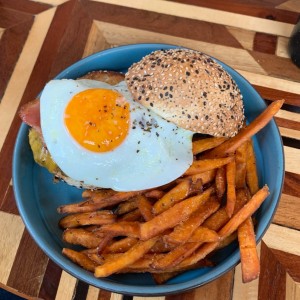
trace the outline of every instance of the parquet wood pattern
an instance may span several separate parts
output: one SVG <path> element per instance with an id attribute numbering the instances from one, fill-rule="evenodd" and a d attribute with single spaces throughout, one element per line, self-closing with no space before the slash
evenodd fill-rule
<path id="1" fill-rule="evenodd" d="M 54 264 L 35 243 L 25 229 L 15 203 L 11 181 L 11 168 L 14 143 L 21 122 L 17 114 L 18 108 L 23 104 L 35 98 L 46 82 L 66 67 L 83 57 L 101 50 L 120 45 L 145 42 L 168 43 L 189 47 L 205 52 L 223 61 L 237 70 L 251 82 L 264 99 L 271 101 L 282 98 L 286 99 L 286 103 L 276 118 L 285 146 L 286 172 L 282 198 L 272 224 L 258 247 L 261 254 L 261 273 L 259 279 L 246 285 L 241 283 L 240 265 L 216 280 L 202 287 L 181 294 L 152 298 L 156 300 L 203 299 L 300 299 L 300 216 L 300 151 L 299 147 L 300 125 L 300 70 L 289 59 L 286 47 L 293 28 L 299 18 L 300 4 L 299 0 L 230 0 L 226 1 L 216 0 L 174 0 L 170 1 L 156 0 L 151 1 L 79 0 L 36 1 L 24 0 L 0 0 L 0 234 L 1 238 L 0 261 L 0 285 L 30 299 L 75 299 L 102 300 L 111 299 L 128 300 L 133 298 L 119 295 L 95 288 L 77 280 Z M 133 297 L 136 300 L 147 298 Z"/>

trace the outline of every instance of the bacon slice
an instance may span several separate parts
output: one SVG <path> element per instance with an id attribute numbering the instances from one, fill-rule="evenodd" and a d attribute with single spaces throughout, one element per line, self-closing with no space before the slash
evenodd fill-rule
<path id="1" fill-rule="evenodd" d="M 35 129 L 39 132 L 41 132 L 40 112 L 40 103 L 39 99 L 35 99 L 35 100 L 29 102 L 24 105 L 20 108 L 19 115 L 23 122 L 27 124 Z"/>

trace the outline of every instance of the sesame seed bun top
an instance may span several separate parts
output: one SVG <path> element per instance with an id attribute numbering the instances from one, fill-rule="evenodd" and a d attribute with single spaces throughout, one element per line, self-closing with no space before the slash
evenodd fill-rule
<path id="1" fill-rule="evenodd" d="M 128 87 L 132 94 L 134 99 L 155 112 L 167 120 L 172 122 L 183 128 L 196 132 L 216 136 L 223 136 L 230 137 L 235 136 L 243 124 L 244 116 L 244 111 L 241 93 L 235 82 L 222 66 L 209 56 L 198 51 L 182 49 L 173 49 L 169 50 L 161 50 L 153 52 L 131 66 L 125 76 Z"/>

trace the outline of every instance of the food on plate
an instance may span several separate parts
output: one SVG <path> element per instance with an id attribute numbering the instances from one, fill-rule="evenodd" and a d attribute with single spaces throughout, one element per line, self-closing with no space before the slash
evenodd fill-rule
<path id="1" fill-rule="evenodd" d="M 242 279 L 244 283 L 249 282 L 255 279 L 259 276 L 260 271 L 260 267 L 259 258 L 257 254 L 256 245 L 255 234 L 253 222 L 251 217 L 249 217 L 239 226 L 237 231 L 238 235 L 238 239 L 241 259 Z"/>
<path id="2" fill-rule="evenodd" d="M 221 65 L 207 55 L 193 50 L 175 49 L 155 51 L 130 67 L 126 75 L 104 71 L 93 72 L 78 80 L 64 79 L 50 81 L 45 87 L 40 98 L 22 108 L 20 114 L 23 120 L 32 126 L 29 135 L 30 144 L 36 161 L 60 178 L 73 185 L 88 188 L 82 193 L 83 201 L 58 206 L 58 212 L 66 215 L 61 218 L 59 225 L 63 230 L 63 239 L 66 243 L 82 246 L 81 250 L 63 248 L 63 254 L 85 269 L 94 272 L 95 277 L 106 277 L 116 273 L 135 272 L 150 272 L 157 283 L 162 283 L 187 270 L 215 265 L 210 254 L 238 239 L 241 254 L 243 281 L 248 282 L 259 276 L 259 265 L 257 256 L 253 215 L 270 193 L 267 186 L 259 187 L 255 156 L 251 138 L 270 121 L 283 104 L 283 100 L 273 102 L 250 124 L 246 126 L 242 97 L 237 85 Z M 37 112 L 40 117 L 33 119 Z"/>
<path id="3" fill-rule="evenodd" d="M 36 99 L 22 106 L 19 112 L 19 114 L 23 122 L 27 124 L 31 127 L 29 131 L 29 142 L 33 153 L 34 159 L 41 166 L 46 168 L 49 172 L 55 174 L 55 179 L 60 179 L 71 185 L 88 188 L 89 186 L 82 183 L 68 176 L 62 172 L 54 160 L 53 160 L 45 143 L 41 129 L 40 106 L 40 99 Z M 124 80 L 124 75 L 120 73 L 111 71 L 108 72 L 104 71 L 93 71 L 79 78 L 81 79 L 94 80 L 114 85 Z"/>
<path id="4" fill-rule="evenodd" d="M 130 67 L 125 77 L 128 86 L 135 100 L 137 100 L 141 103 L 166 119 L 176 124 L 180 127 L 196 132 L 216 136 L 221 136 L 231 137 L 237 134 L 243 125 L 244 117 L 244 111 L 242 97 L 241 93 L 236 83 L 218 62 L 207 55 L 197 51 L 182 49 L 172 49 L 170 50 L 160 50 L 151 53 Z"/>
<path id="5" fill-rule="evenodd" d="M 246 170 L 246 180 L 247 184 L 249 187 L 250 193 L 252 194 L 256 193 L 259 188 L 259 182 L 257 173 L 256 160 L 253 145 L 252 141 L 248 141 L 247 146 L 247 151 Z"/>
<path id="6" fill-rule="evenodd" d="M 233 213 L 236 200 L 236 163 L 235 159 L 231 161 L 226 165 L 226 176 L 227 186 L 226 205 L 226 210 L 229 217 L 231 217 Z"/>
<path id="7" fill-rule="evenodd" d="M 87 188 L 109 188 L 119 191 L 129 191 L 147 189 L 164 185 L 181 176 L 192 165 L 193 155 L 214 146 L 210 141 L 207 145 L 196 144 L 193 149 L 192 139 L 195 133 L 208 134 L 219 137 L 211 142 L 220 143 L 227 137 L 235 136 L 244 124 L 244 111 L 241 93 L 233 79 L 218 62 L 201 52 L 183 49 L 158 50 L 146 56 L 139 62 L 131 66 L 125 76 L 115 72 L 104 71 L 93 72 L 75 80 L 68 79 L 52 80 L 43 89 L 40 98 L 22 107 L 20 113 L 21 119 L 32 127 L 29 134 L 31 147 L 36 161 L 60 178 L 72 185 Z"/>
<path id="8" fill-rule="evenodd" d="M 165 184 L 180 176 L 189 166 L 192 162 L 192 132 L 182 129 L 160 117 L 133 100 L 124 81 L 114 86 L 96 81 L 62 79 L 50 81 L 45 87 L 40 99 L 41 113 L 41 127 L 45 143 L 53 159 L 64 173 L 77 181 L 94 187 L 111 188 L 118 191 L 131 191 L 145 189 Z"/>
<path id="9" fill-rule="evenodd" d="M 251 249 L 246 250 L 248 228 L 243 228 L 244 224 L 258 208 L 268 195 L 268 188 L 265 186 L 249 199 L 247 187 L 237 190 L 237 199 L 233 215 L 231 219 L 226 212 L 226 207 L 214 196 L 200 202 L 199 207 L 191 217 L 183 219 L 177 216 L 177 220 L 162 217 L 167 225 L 162 230 L 157 230 L 157 225 L 162 224 L 156 221 L 159 215 L 147 220 L 140 214 L 135 221 L 123 222 L 117 214 L 114 223 L 100 226 L 89 225 L 76 228 L 65 229 L 63 239 L 68 243 L 80 245 L 86 248 L 80 251 L 67 248 L 63 248 L 63 254 L 86 269 L 94 272 L 96 277 L 105 277 L 114 273 L 135 272 L 149 272 L 153 274 L 163 274 L 173 272 L 169 279 L 186 270 L 206 266 L 213 266 L 213 262 L 206 257 L 210 252 L 225 246 L 235 238 L 234 233 L 238 230 L 242 236 L 242 247 L 244 252 Z M 186 205 L 188 209 L 192 196 L 184 199 L 160 214 L 173 214 L 174 208 Z M 146 225 L 151 227 L 155 233 L 145 237 L 140 229 Z M 246 276 L 245 282 L 251 280 L 260 273 L 255 273 L 251 278 Z M 149 205 L 153 204 L 156 200 L 148 198 Z M 251 250 L 251 255 L 255 254 L 256 248 Z M 245 255 L 246 266 L 250 263 Z M 93 199 L 93 192 L 89 195 Z M 69 232 L 73 232 L 70 239 Z M 92 240 L 89 244 L 87 239 Z M 133 198 L 127 201 L 134 201 Z"/>
<path id="10" fill-rule="evenodd" d="M 192 162 L 192 132 L 178 127 L 174 124 L 165 120 L 133 100 L 124 81 L 114 86 L 101 82 L 83 79 L 79 80 L 65 80 L 52 80 L 45 86 L 40 99 L 41 126 L 44 142 L 52 158 L 63 173 L 83 186 L 109 188 L 120 191 L 127 191 L 140 190 L 157 186 L 167 183 L 180 176 L 189 166 Z"/>
<path id="11" fill-rule="evenodd" d="M 72 228 L 77 227 L 83 225 L 91 225 L 89 224 L 98 225 L 110 224 L 115 221 L 115 217 L 112 211 L 107 210 L 104 210 L 100 211 L 90 212 L 84 213 L 80 213 L 67 216 L 64 218 L 60 220 L 59 225 L 61 228 Z"/>
<path id="12" fill-rule="evenodd" d="M 236 151 L 244 142 L 248 140 L 253 136 L 260 130 L 270 122 L 270 121 L 279 110 L 283 104 L 285 100 L 278 100 L 271 103 L 256 119 L 247 126 L 242 128 L 238 135 L 228 140 L 216 147 L 206 155 L 207 158 L 222 157 L 230 155 Z"/>
<path id="13" fill-rule="evenodd" d="M 93 207 L 95 211 L 112 208 L 116 217 L 113 223 L 101 225 L 92 224 L 73 229 L 66 229 L 63 238 L 66 242 L 83 246 L 83 250 L 77 251 L 67 248 L 63 248 L 63 254 L 84 268 L 93 272 L 98 277 L 104 277 L 116 273 L 137 272 L 150 272 L 156 282 L 160 284 L 187 270 L 197 268 L 213 266 L 214 262 L 209 258 L 211 254 L 232 242 L 238 238 L 241 254 L 243 282 L 249 282 L 258 277 L 260 271 L 256 247 L 253 214 L 260 206 L 269 194 L 268 186 L 257 188 L 253 194 L 250 189 L 249 184 L 255 186 L 258 181 L 255 158 L 251 140 L 244 141 L 244 133 L 250 131 L 246 128 L 238 134 L 233 143 L 238 151 L 232 152 L 226 164 L 220 165 L 214 163 L 215 159 L 205 159 L 230 140 L 225 139 L 222 143 L 195 156 L 194 162 L 209 161 L 212 165 L 212 170 L 202 172 L 192 175 L 184 175 L 170 183 L 157 188 L 135 192 L 109 192 L 110 190 L 83 191 L 84 201 L 77 203 L 66 204 L 58 209 L 61 213 L 68 212 L 72 215 L 81 212 L 84 207 L 96 203 L 102 205 Z M 248 160 L 248 153 L 251 157 L 251 163 L 249 167 L 244 166 L 246 174 L 240 182 L 242 186 L 236 187 L 237 178 L 230 179 L 235 195 L 235 199 L 232 211 L 228 214 L 227 199 L 227 183 L 226 168 L 233 161 L 238 162 L 231 167 L 237 168 L 237 164 Z M 261 128 L 261 122 L 265 123 L 265 118 L 270 118 L 270 111 L 275 114 L 273 104 L 263 112 L 264 118 L 258 117 L 254 122 L 256 128 Z M 76 233 L 76 229 L 84 229 L 95 234 L 88 248 L 88 243 L 81 232 Z M 101 240 L 95 248 L 93 243 L 99 236 Z M 279 109 L 283 102 L 279 101 L 274 104 Z M 73 230 L 71 239 L 67 234 L 69 230 Z M 238 172 L 232 172 L 229 176 L 238 176 Z M 251 134 L 257 132 L 251 129 Z M 72 236 L 78 235 L 77 239 Z M 220 169 L 224 170 L 219 174 Z"/>

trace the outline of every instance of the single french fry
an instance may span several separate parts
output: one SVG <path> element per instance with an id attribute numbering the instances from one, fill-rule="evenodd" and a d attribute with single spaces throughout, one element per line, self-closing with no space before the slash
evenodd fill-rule
<path id="1" fill-rule="evenodd" d="M 229 217 L 231 217 L 233 213 L 236 201 L 236 190 L 235 186 L 236 170 L 236 165 L 235 160 L 234 158 L 231 162 L 226 165 L 226 174 L 227 190 L 226 207 L 226 211 Z"/>
<path id="2" fill-rule="evenodd" d="M 207 138 L 194 141 L 193 142 L 193 154 L 196 155 L 207 150 L 214 148 L 222 143 L 228 139 L 224 137 L 213 137 L 211 138 Z"/>
<path id="3" fill-rule="evenodd" d="M 186 176 L 180 178 L 175 181 L 178 183 L 182 181 L 187 179 L 191 179 L 194 182 L 198 181 L 196 180 L 201 180 L 202 184 L 203 185 L 211 182 L 214 181 L 216 174 L 216 169 L 212 169 L 212 170 L 205 171 L 197 174 Z"/>
<path id="4" fill-rule="evenodd" d="M 130 265 L 139 259 L 151 249 L 156 242 L 158 238 L 159 237 L 155 237 L 146 241 L 140 241 L 122 255 L 114 260 L 105 262 L 104 264 L 96 267 L 95 270 L 94 275 L 97 277 L 106 277 L 114 273 L 116 273 L 128 266 Z"/>
<path id="5" fill-rule="evenodd" d="M 217 169 L 215 179 L 216 191 L 217 197 L 221 199 L 225 193 L 226 189 L 226 171 L 225 166 L 224 166 Z"/>
<path id="6" fill-rule="evenodd" d="M 159 234 L 163 232 L 167 229 L 172 228 L 182 221 L 185 220 L 195 211 L 206 201 L 207 201 L 210 196 L 214 191 L 214 188 L 209 188 L 201 194 L 193 197 L 188 198 L 176 204 L 167 210 L 156 216 L 152 219 L 140 225 L 140 236 L 141 240 L 146 240 Z"/>
<path id="7" fill-rule="evenodd" d="M 102 253 L 103 249 L 105 249 L 108 245 L 112 243 L 114 236 L 110 234 L 105 234 L 103 238 L 101 240 L 97 247 L 98 252 L 99 254 Z"/>
<path id="8" fill-rule="evenodd" d="M 187 179 L 180 182 L 153 205 L 153 211 L 154 215 L 160 214 L 161 213 L 174 205 L 178 202 L 186 198 L 194 192 L 199 191 L 202 185 L 201 181 L 199 180 L 198 180 Z"/>
<path id="9" fill-rule="evenodd" d="M 247 141 L 243 143 L 240 147 L 238 147 L 235 153 L 236 169 L 236 181 L 235 179 L 236 188 L 242 188 L 246 186 L 246 171 L 247 155 L 248 143 L 248 139 Z"/>
<path id="10" fill-rule="evenodd" d="M 234 232 L 230 235 L 225 238 L 221 239 L 219 242 L 218 247 L 217 245 L 216 250 L 223 248 L 227 246 L 232 243 L 232 242 L 237 240 L 237 233 L 236 231 Z"/>
<path id="11" fill-rule="evenodd" d="M 122 253 L 127 251 L 134 245 L 138 242 L 138 239 L 136 238 L 130 237 L 126 237 L 115 241 L 109 245 L 108 245 L 103 249 L 102 253 Z"/>
<path id="12" fill-rule="evenodd" d="M 151 264 L 155 258 L 156 258 L 162 255 L 160 254 L 144 254 L 143 256 L 126 267 L 116 272 L 117 273 L 134 273 L 157 272 L 156 270 L 151 267 Z M 103 254 L 99 255 L 96 253 L 90 253 L 86 255 L 98 265 L 102 265 L 109 262 L 113 262 L 114 260 L 119 259 L 122 257 L 124 253 L 115 253 Z M 162 271 L 157 271 L 160 272 Z"/>
<path id="13" fill-rule="evenodd" d="M 98 251 L 95 253 L 86 253 L 86 255 L 90 260 L 94 262 L 94 264 L 98 265 L 102 265 L 105 261 L 104 256 L 103 258 L 102 252 L 100 256 L 98 253 Z"/>
<path id="14" fill-rule="evenodd" d="M 174 249 L 175 246 L 167 243 L 164 241 L 164 237 L 162 235 L 157 241 L 153 247 L 151 248 L 150 252 L 153 253 L 165 253 L 173 249 Z"/>
<path id="15" fill-rule="evenodd" d="M 258 277 L 260 272 L 260 264 L 256 246 L 255 234 L 254 229 L 253 223 L 251 217 L 248 217 L 238 228 L 238 237 L 240 252 L 241 260 L 242 278 L 244 283 L 250 282 Z"/>
<path id="16" fill-rule="evenodd" d="M 253 142 L 251 141 L 249 141 L 247 145 L 247 154 L 246 173 L 246 179 L 247 185 L 250 191 L 251 195 L 254 195 L 259 189 L 259 185 L 257 172 L 256 159 L 253 146 Z"/>
<path id="17" fill-rule="evenodd" d="M 137 202 L 135 198 L 131 199 L 133 200 L 129 200 L 119 204 L 117 208 L 114 212 L 117 215 L 122 215 L 131 211 L 132 211 L 137 208 Z"/>
<path id="18" fill-rule="evenodd" d="M 91 198 L 97 201 L 104 199 L 113 195 L 117 193 L 116 191 L 109 189 L 97 189 L 93 190 L 87 189 L 82 192 L 82 197 L 85 198 Z"/>
<path id="19" fill-rule="evenodd" d="M 141 214 L 139 209 L 138 208 L 134 210 L 127 213 L 123 215 L 118 217 L 118 222 L 121 221 L 131 222 L 138 221 L 141 219 Z"/>
<path id="20" fill-rule="evenodd" d="M 79 245 L 83 246 L 87 248 L 93 248 L 97 247 L 103 237 L 103 234 L 99 233 L 94 233 L 86 230 L 82 228 L 69 228 L 65 230 L 64 231 L 62 237 L 65 242 L 72 244 Z"/>
<path id="21" fill-rule="evenodd" d="M 84 225 L 100 225 L 113 223 L 116 219 L 114 214 L 110 211 L 106 210 L 101 210 L 103 211 L 98 211 L 85 213 L 81 213 L 68 215 L 62 218 L 59 222 L 59 226 L 62 228 L 72 228 Z"/>
<path id="22" fill-rule="evenodd" d="M 91 232 L 97 231 L 100 227 L 102 225 L 86 225 L 88 226 L 84 226 L 84 229 Z"/>
<path id="23" fill-rule="evenodd" d="M 234 215 L 235 214 L 250 200 L 251 196 L 249 192 L 248 188 L 241 188 L 236 190 L 236 203 L 234 211 Z"/>
<path id="24" fill-rule="evenodd" d="M 90 207 L 97 203 L 103 201 L 103 200 L 116 194 L 117 192 L 110 190 L 102 189 L 104 190 L 87 190 L 83 191 L 82 196 L 84 198 L 88 198 L 85 200 L 80 202 L 63 205 L 59 207 L 58 207 L 57 211 L 60 213 L 74 213 L 85 212 L 94 211 L 94 209 L 84 210 L 87 209 L 82 207 Z M 94 197 L 92 198 L 89 197 Z"/>
<path id="25" fill-rule="evenodd" d="M 234 159 L 232 158 L 234 157 L 226 157 L 222 158 L 204 159 L 195 160 L 192 164 L 186 171 L 184 175 L 192 175 L 219 168 L 227 164 Z"/>
<path id="26" fill-rule="evenodd" d="M 236 150 L 239 147 L 247 140 L 251 138 L 254 135 L 266 125 L 268 124 L 284 103 L 284 100 L 278 100 L 273 102 L 253 121 L 247 126 L 241 129 L 237 135 L 229 139 L 213 149 L 209 151 L 203 156 L 206 158 L 218 158 L 227 156 L 233 154 Z"/>
<path id="27" fill-rule="evenodd" d="M 162 254 L 158 254 L 148 253 L 146 254 L 138 260 L 134 262 L 127 267 L 129 272 L 130 271 L 140 272 L 143 271 L 152 272 L 153 270 L 153 268 L 151 266 L 152 263 L 155 258 L 155 257 L 159 257 L 163 255 Z M 125 270 L 120 271 L 123 273 Z"/>
<path id="28" fill-rule="evenodd" d="M 155 189 L 153 190 L 152 190 L 148 192 L 145 193 L 145 195 L 148 199 L 149 198 L 159 199 L 163 197 L 165 193 L 163 190 Z"/>
<path id="29" fill-rule="evenodd" d="M 77 264 L 82 267 L 86 270 L 94 272 L 95 268 L 96 268 L 97 264 L 87 257 L 84 253 L 78 252 L 74 250 L 67 248 L 63 248 L 62 253 L 71 260 Z"/>
<path id="30" fill-rule="evenodd" d="M 164 236 L 165 241 L 169 243 L 181 244 L 184 243 L 190 239 L 194 232 L 204 221 L 206 219 L 212 214 L 220 207 L 220 203 L 216 200 L 213 196 L 209 199 L 201 206 L 186 220 L 182 222 L 175 227 L 173 232 L 168 235 Z"/>
<path id="31" fill-rule="evenodd" d="M 216 231 L 206 228 L 208 227 L 199 226 L 194 232 L 187 242 L 215 242 L 220 240 L 220 238 Z"/>
<path id="32" fill-rule="evenodd" d="M 145 221 L 148 221 L 152 219 L 153 217 L 152 208 L 152 204 L 145 196 L 141 195 L 137 200 L 137 202 L 138 208 L 141 214 Z"/>
<path id="33" fill-rule="evenodd" d="M 58 207 L 57 211 L 60 213 L 77 212 L 75 213 L 84 212 L 90 212 L 98 210 L 103 208 L 112 206 L 117 204 L 128 200 L 138 195 L 142 194 L 146 192 L 146 190 L 140 190 L 142 191 L 122 192 L 116 192 L 112 193 L 112 195 L 105 197 L 104 198 L 102 194 L 100 198 L 98 194 L 99 193 L 93 194 L 91 194 L 91 198 L 83 202 L 82 202 L 75 204 L 69 204 Z"/>
<path id="34" fill-rule="evenodd" d="M 162 254 L 145 254 L 137 260 L 132 263 L 125 268 L 119 270 L 118 273 L 122 273 L 133 272 L 137 273 L 144 272 L 149 272 L 153 270 L 151 266 L 152 261 L 153 263 L 154 257 L 158 257 Z M 122 257 L 124 253 L 104 254 L 99 255 L 95 253 L 91 253 L 87 255 L 89 258 L 99 265 L 103 265 L 104 263 L 111 262 Z"/>
<path id="35" fill-rule="evenodd" d="M 121 222 L 117 222 L 110 224 L 104 225 L 97 231 L 108 234 L 112 236 L 125 236 L 137 238 L 139 237 L 140 225 L 140 223 L 135 221 L 132 222 L 128 221 L 119 221 Z"/>
<path id="36" fill-rule="evenodd" d="M 94 248 L 89 248 L 81 250 L 80 252 L 86 255 L 93 253 L 96 253 L 97 255 L 98 251 L 97 247 Z"/>
<path id="37" fill-rule="evenodd" d="M 208 218 L 206 219 L 202 225 L 202 226 L 212 230 L 217 231 L 224 225 L 228 222 L 229 218 L 228 213 L 227 215 L 226 208 L 224 207 L 222 207 L 218 210 Z"/>

